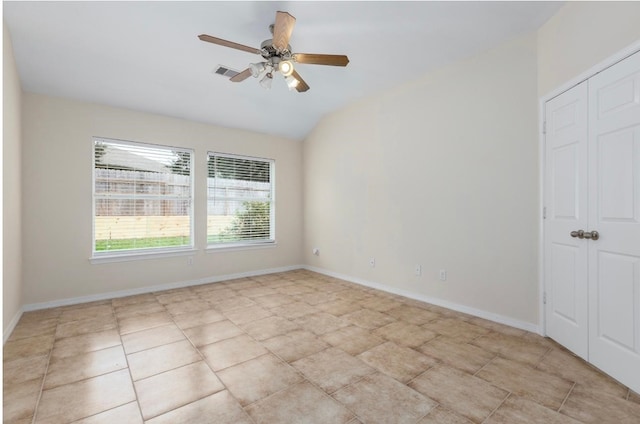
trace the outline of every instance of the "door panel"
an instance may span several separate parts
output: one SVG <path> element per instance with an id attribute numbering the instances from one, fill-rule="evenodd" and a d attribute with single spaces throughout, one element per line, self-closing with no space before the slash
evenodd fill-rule
<path id="1" fill-rule="evenodd" d="M 576 313 L 578 309 L 576 303 L 576 291 L 578 282 L 576 278 L 576 269 L 580 254 L 579 249 L 574 246 L 564 245 L 553 243 L 550 257 L 551 263 L 551 284 L 553 297 L 549 299 L 551 311 L 554 315 L 554 319 L 566 319 L 570 325 L 576 326 L 580 326 L 580 320 Z"/>
<path id="2" fill-rule="evenodd" d="M 552 148 L 551 154 L 552 158 L 552 175 L 553 207 L 552 211 L 554 219 L 562 219 L 574 221 L 578 220 L 579 188 L 580 190 L 579 177 L 580 142 L 576 142 Z"/>
<path id="3" fill-rule="evenodd" d="M 597 230 L 600 234 L 600 240 L 589 242 L 589 361 L 636 391 L 640 389 L 640 156 L 640 52 L 632 56 L 589 79 L 589 185 L 590 189 L 589 208 L 589 230 Z"/>
<path id="4" fill-rule="evenodd" d="M 637 129 L 632 127 L 600 136 L 599 141 L 599 157 L 601 188 L 601 200 L 599 204 L 600 210 L 599 217 L 602 222 L 638 222 L 637 211 L 634 207 L 637 202 L 633 178 L 634 166 L 634 151 L 637 147 L 635 142 Z"/>
<path id="5" fill-rule="evenodd" d="M 545 271 L 547 302 L 545 306 L 546 330 L 548 335 L 578 355 L 586 359 L 588 351 L 587 241 L 570 237 L 571 231 L 582 229 L 587 227 L 587 138 L 587 86 L 586 81 L 550 101 L 545 106 L 547 129 L 545 143 L 545 204 L 548 212 L 544 227 L 545 243 L 544 267 Z"/>
<path id="6" fill-rule="evenodd" d="M 597 280 L 598 303 L 597 318 L 597 338 L 605 339 L 622 349 L 638 353 L 638 332 L 640 328 L 636 323 L 635 309 L 636 297 L 640 267 L 640 258 L 611 252 L 604 252 L 600 249 L 598 267 L 599 273 Z M 610 312 L 615 310 L 615 314 Z"/>

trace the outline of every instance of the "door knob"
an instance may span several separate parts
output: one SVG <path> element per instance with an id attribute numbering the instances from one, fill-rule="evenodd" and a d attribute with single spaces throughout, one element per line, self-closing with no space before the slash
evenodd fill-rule
<path id="1" fill-rule="evenodd" d="M 598 240 L 599 238 L 599 233 L 596 231 L 586 232 L 583 230 L 578 230 L 576 231 L 571 231 L 570 235 L 575 238 L 584 239 Z"/>
<path id="2" fill-rule="evenodd" d="M 599 239 L 599 234 L 598 232 L 594 230 L 594 231 L 584 233 L 584 238 L 588 239 L 597 240 Z"/>

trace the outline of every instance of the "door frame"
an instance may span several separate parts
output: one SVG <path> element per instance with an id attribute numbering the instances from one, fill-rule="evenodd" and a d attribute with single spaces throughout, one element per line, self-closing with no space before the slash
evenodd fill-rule
<path id="1" fill-rule="evenodd" d="M 539 297 L 539 316 L 538 331 L 541 336 L 547 336 L 546 320 L 545 301 L 546 284 L 544 272 L 545 248 L 544 227 L 545 189 L 544 185 L 545 177 L 545 130 L 544 125 L 546 113 L 545 106 L 546 102 L 578 85 L 586 80 L 630 56 L 640 51 L 640 39 L 602 61 L 598 63 L 582 73 L 544 95 L 539 98 L 538 111 L 538 130 L 539 140 L 538 147 L 539 179 L 538 178 L 539 185 L 538 202 L 539 206 L 538 249 Z"/>

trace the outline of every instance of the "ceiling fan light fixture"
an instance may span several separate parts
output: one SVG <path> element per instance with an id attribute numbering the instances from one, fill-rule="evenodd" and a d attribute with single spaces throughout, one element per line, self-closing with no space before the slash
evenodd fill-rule
<path id="1" fill-rule="evenodd" d="M 291 76 L 294 70 L 293 64 L 290 60 L 285 60 L 280 62 L 278 66 L 278 70 L 281 72 L 284 77 L 288 77 Z"/>
<path id="2" fill-rule="evenodd" d="M 290 91 L 294 90 L 299 85 L 299 81 L 295 78 L 292 76 L 286 76 L 285 78 L 285 82 L 286 82 Z"/>
<path id="3" fill-rule="evenodd" d="M 258 63 L 251 63 L 249 67 L 251 71 L 251 73 L 254 78 L 258 78 L 261 73 L 266 69 L 265 64 L 262 62 Z"/>
<path id="4" fill-rule="evenodd" d="M 265 76 L 260 80 L 260 84 L 263 88 L 267 89 L 270 89 L 272 84 L 273 76 L 271 73 L 272 72 L 269 72 L 265 74 Z"/>

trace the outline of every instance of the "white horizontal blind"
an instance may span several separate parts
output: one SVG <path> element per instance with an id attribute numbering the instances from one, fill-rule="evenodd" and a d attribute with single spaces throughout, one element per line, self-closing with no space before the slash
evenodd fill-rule
<path id="1" fill-rule="evenodd" d="M 189 247 L 193 245 L 192 215 L 193 194 L 192 185 L 192 160 L 193 154 L 191 150 L 115 140 L 94 138 L 94 238 L 93 249 L 94 255 L 118 254 Z"/>
<path id="2" fill-rule="evenodd" d="M 272 160 L 222 154 L 209 152 L 208 157 L 208 213 L 207 238 L 209 246 L 218 246 L 232 244 L 242 244 L 274 242 L 274 215 L 273 186 L 274 164 Z"/>

